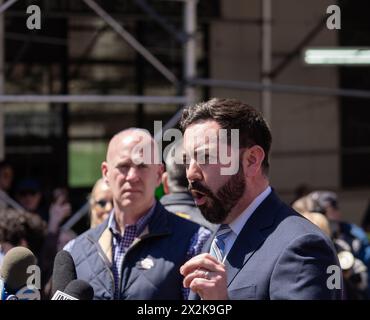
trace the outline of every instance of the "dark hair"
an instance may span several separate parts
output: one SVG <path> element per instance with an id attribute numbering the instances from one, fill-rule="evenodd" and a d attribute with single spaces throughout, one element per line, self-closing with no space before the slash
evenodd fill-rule
<path id="1" fill-rule="evenodd" d="M 180 126 L 183 131 L 189 126 L 194 123 L 203 120 L 213 120 L 217 122 L 222 129 L 239 129 L 239 139 L 240 147 L 250 147 L 254 145 L 259 145 L 265 151 L 265 157 L 262 164 L 264 172 L 267 172 L 269 167 L 269 155 L 272 139 L 271 133 L 269 128 L 261 113 L 252 107 L 240 101 L 233 99 L 226 99 L 214 98 L 208 101 L 200 103 L 186 108 L 183 112 Z"/>
<path id="2" fill-rule="evenodd" d="M 173 144 L 168 153 L 165 159 L 166 173 L 167 171 L 168 176 L 167 180 L 170 193 L 181 192 L 188 192 L 188 181 L 186 175 L 186 166 L 182 162 L 176 161 L 181 159 L 176 159 L 176 150 L 182 150 L 182 140 L 181 140 L 174 144 Z M 182 156 L 182 151 L 181 154 Z"/>
<path id="3" fill-rule="evenodd" d="M 188 191 L 188 181 L 186 177 L 186 169 L 185 165 L 181 164 L 177 164 L 173 161 L 169 162 L 171 163 L 166 164 L 166 171 L 168 174 L 168 186 L 171 193 L 178 192 L 184 192 Z"/>
<path id="4" fill-rule="evenodd" d="M 22 239 L 26 240 L 31 251 L 36 255 L 40 253 L 46 233 L 46 224 L 38 215 L 26 212 L 20 212 L 12 209 L 4 208 L 0 210 L 0 242 L 8 242 L 14 246 L 18 246 Z"/>

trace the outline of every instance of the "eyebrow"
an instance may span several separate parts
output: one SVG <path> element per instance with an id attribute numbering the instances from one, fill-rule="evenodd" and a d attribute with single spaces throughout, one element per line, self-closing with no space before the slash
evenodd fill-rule
<path id="1" fill-rule="evenodd" d="M 200 154 L 204 155 L 206 157 L 210 155 L 210 149 L 211 148 L 208 147 L 198 150 L 199 148 L 194 150 L 194 152 L 193 152 L 195 159 Z M 191 158 L 191 154 L 184 152 L 183 151 L 182 158 L 184 162 L 185 163 L 187 159 L 187 155 L 190 159 Z"/>
<path id="2" fill-rule="evenodd" d="M 118 167 L 124 165 L 128 165 L 132 163 L 133 162 L 129 159 L 125 159 L 127 160 L 120 160 L 120 161 L 116 163 L 116 167 Z"/>

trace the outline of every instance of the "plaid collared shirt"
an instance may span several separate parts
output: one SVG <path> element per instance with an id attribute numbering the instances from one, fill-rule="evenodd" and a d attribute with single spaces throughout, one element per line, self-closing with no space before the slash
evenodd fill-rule
<path id="1" fill-rule="evenodd" d="M 112 251 L 113 256 L 112 259 L 112 271 L 114 276 L 115 294 L 114 299 L 120 299 L 120 272 L 122 268 L 123 259 L 127 250 L 135 239 L 137 237 L 142 233 L 149 221 L 154 212 L 155 203 L 148 212 L 148 213 L 139 219 L 136 224 L 132 225 L 125 225 L 123 236 L 121 234 L 118 230 L 116 222 L 114 218 L 114 212 L 110 215 L 108 223 L 108 227 L 111 232 L 113 236 Z"/>
<path id="2" fill-rule="evenodd" d="M 136 224 L 132 225 L 126 225 L 123 236 L 122 236 L 118 230 L 116 222 L 114 218 L 114 212 L 111 213 L 108 222 L 108 227 L 113 236 L 112 253 L 113 254 L 112 261 L 112 271 L 114 276 L 115 294 L 114 299 L 120 299 L 120 278 L 123 260 L 127 250 L 131 245 L 135 238 L 141 234 L 149 222 L 150 219 L 154 213 L 156 204 L 154 204 L 147 214 L 140 218 Z M 212 233 L 207 229 L 203 227 L 200 227 L 197 233 L 194 234 L 190 241 L 186 257 L 186 261 L 197 255 L 201 252 L 203 246 Z M 183 298 L 187 300 L 190 290 L 187 288 L 182 288 Z"/>

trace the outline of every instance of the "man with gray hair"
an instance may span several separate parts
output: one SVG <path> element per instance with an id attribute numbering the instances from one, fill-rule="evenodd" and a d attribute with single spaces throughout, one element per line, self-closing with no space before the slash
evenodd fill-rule
<path id="1" fill-rule="evenodd" d="M 184 218 L 189 219 L 201 225 L 206 227 L 214 232 L 219 225 L 211 223 L 205 219 L 196 205 L 192 196 L 188 189 L 188 181 L 186 177 L 186 168 L 182 160 L 183 151 L 182 144 L 182 139 L 172 145 L 165 159 L 166 169 L 162 176 L 162 182 L 165 194 L 160 200 L 162 204 L 167 210 Z"/>
<path id="2" fill-rule="evenodd" d="M 76 267 L 77 278 L 87 281 L 94 288 L 94 299 L 105 300 L 121 300 L 130 299 L 143 300 L 160 299 L 164 300 L 175 299 L 187 299 L 188 289 L 184 288 L 182 282 L 183 278 L 179 272 L 180 266 L 193 256 L 199 253 L 203 244 L 210 235 L 209 231 L 192 222 L 169 213 L 155 198 L 155 189 L 160 183 L 163 171 L 163 166 L 159 159 L 158 145 L 147 131 L 135 128 L 131 128 L 120 132 L 113 137 L 109 144 L 106 158 L 101 167 L 104 180 L 108 185 L 113 195 L 113 209 L 107 219 L 95 228 L 91 229 L 80 236 L 71 244 L 67 245 L 65 249 L 70 252 Z"/>

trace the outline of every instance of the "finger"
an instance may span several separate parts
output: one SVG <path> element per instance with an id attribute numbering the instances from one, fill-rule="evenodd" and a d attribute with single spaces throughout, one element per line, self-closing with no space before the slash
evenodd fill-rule
<path id="1" fill-rule="evenodd" d="M 217 264 L 221 264 L 220 263 L 216 258 L 212 256 L 208 253 L 202 253 L 204 254 L 200 254 L 194 257 L 185 263 L 184 265 L 187 265 L 188 263 L 188 262 L 192 261 L 192 262 L 200 260 L 205 259 L 212 261 Z"/>
<path id="2" fill-rule="evenodd" d="M 224 269 L 224 265 L 221 263 L 216 259 L 210 255 L 208 254 L 202 254 L 195 257 L 194 257 L 185 263 L 180 269 L 180 274 L 185 275 L 197 269 L 202 269 L 200 268 L 206 269 L 212 271 L 216 271 L 220 270 L 220 271 Z"/>
<path id="3" fill-rule="evenodd" d="M 208 280 L 201 278 L 194 278 L 189 286 L 191 290 L 196 293 L 202 298 L 203 298 L 206 292 L 214 289 L 214 283 Z"/>
<path id="4" fill-rule="evenodd" d="M 197 269 L 205 269 L 211 271 L 223 271 L 224 269 L 224 265 L 216 260 L 211 255 L 207 254 L 203 254 L 198 256 L 194 257 L 185 263 L 180 269 L 180 273 L 185 276 L 186 275 L 196 270 Z"/>
<path id="5" fill-rule="evenodd" d="M 189 287 L 194 278 L 200 278 L 213 282 L 217 281 L 223 278 L 227 279 L 226 278 L 226 272 L 225 270 L 221 271 L 213 272 L 206 270 L 205 270 L 199 269 L 201 270 L 196 270 L 193 272 L 185 276 L 183 282 L 183 286 L 185 287 Z"/>
<path id="6" fill-rule="evenodd" d="M 193 279 L 198 278 L 203 278 L 209 280 L 210 274 L 211 273 L 207 270 L 197 269 L 195 271 L 190 273 L 184 277 L 183 284 L 184 287 L 189 287 Z"/>
<path id="7" fill-rule="evenodd" d="M 55 202 L 54 203 L 58 205 L 62 205 L 64 203 L 65 199 L 63 195 L 59 194 L 58 194 L 55 199 Z"/>

